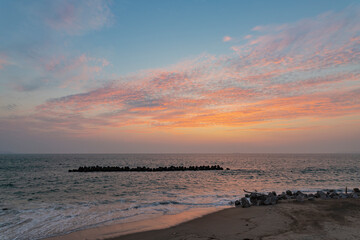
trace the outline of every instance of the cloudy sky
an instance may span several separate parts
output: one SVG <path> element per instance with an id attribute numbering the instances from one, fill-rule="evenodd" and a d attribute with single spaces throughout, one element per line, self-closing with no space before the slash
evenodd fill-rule
<path id="1" fill-rule="evenodd" d="M 203 0 L 137 1 L 64 0 L 26 1 L 0 0 L 0 151 L 23 153 L 102 153 L 235 152 L 293 152 L 297 153 L 330 152 L 360 152 L 360 5 L 358 1 L 229 1 Z"/>

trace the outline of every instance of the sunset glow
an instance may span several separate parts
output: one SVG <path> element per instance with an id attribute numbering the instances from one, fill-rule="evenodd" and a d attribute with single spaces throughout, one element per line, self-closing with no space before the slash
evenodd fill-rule
<path id="1" fill-rule="evenodd" d="M 179 28 L 189 26 L 187 22 L 178 23 L 178 16 L 174 16 L 174 30 L 168 23 L 155 27 L 152 40 L 138 32 L 139 25 L 128 14 L 135 10 L 131 3 L 100 1 L 50 1 L 38 2 L 26 10 L 18 5 L 28 5 L 32 2 L 3 2 L 1 17 L 0 70 L 0 151 L 25 152 L 276 152 L 356 152 L 360 148 L 360 5 L 345 1 L 336 7 L 319 9 L 310 16 L 292 18 L 284 17 L 273 22 L 260 19 L 253 23 L 248 21 L 244 22 L 245 29 L 237 30 L 234 23 L 229 24 L 235 29 L 226 28 L 226 32 L 220 30 L 227 22 L 220 19 L 214 34 L 205 35 L 210 43 L 217 41 L 217 48 L 197 49 L 199 41 L 207 41 L 198 35 L 193 45 L 179 31 L 176 42 L 165 44 Z M 223 5 L 229 8 L 245 8 L 246 2 L 230 2 Z M 182 9 L 190 18 L 204 3 L 196 3 L 191 11 Z M 156 15 L 146 20 L 158 25 L 157 6 L 153 6 Z M 164 36 L 156 36 L 158 29 L 164 28 Z M 143 46 L 136 47 L 141 37 L 148 50 Z M 233 15 L 233 20 L 242 21 L 242 17 Z M 164 4 L 172 12 L 177 7 Z M 214 21 L 204 15 L 203 21 Z M 24 14 L 18 19 L 14 19 L 17 13 Z M 12 22 L 14 26 L 6 26 L 4 22 Z M 171 52 L 172 45 L 180 48 Z M 215 8 L 215 1 L 208 5 Z M 131 53 L 127 52 L 126 47 L 131 48 Z M 181 48 L 188 55 L 182 55 Z"/>

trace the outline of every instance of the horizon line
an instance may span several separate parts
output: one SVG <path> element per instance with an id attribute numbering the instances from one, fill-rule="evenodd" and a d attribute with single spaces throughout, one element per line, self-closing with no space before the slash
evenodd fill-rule
<path id="1" fill-rule="evenodd" d="M 110 155 L 121 154 L 125 155 L 128 154 L 155 154 L 153 155 L 160 154 L 300 154 L 351 154 L 360 154 L 360 152 L 144 152 L 138 153 L 134 152 L 120 153 L 78 153 L 80 152 L 74 153 L 68 153 L 70 152 L 62 153 L 45 153 L 47 152 L 41 153 L 27 153 L 7 152 L 1 152 L 0 150 L 0 154 L 3 155 L 10 154 L 8 155 L 15 154 L 33 154 L 42 155 L 51 154 L 55 155 L 66 154 L 81 154 L 83 155 L 88 154 L 86 155 L 95 154 L 93 155 L 102 154 L 106 154 Z"/>

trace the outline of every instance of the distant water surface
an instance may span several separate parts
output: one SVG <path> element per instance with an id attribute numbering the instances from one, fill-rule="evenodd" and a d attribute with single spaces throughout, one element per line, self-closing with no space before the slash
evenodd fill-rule
<path id="1" fill-rule="evenodd" d="M 357 188 L 360 181 L 360 154 L 112 154 L 20 155 L 0 155 L 0 239 L 37 239 L 59 235 L 82 229 L 103 225 L 135 221 L 162 215 L 179 213 L 195 208 L 204 208 L 218 206 L 226 206 L 230 202 L 243 195 L 243 189 L 263 191 L 301 190 L 307 192 L 328 189 L 344 190 L 345 186 Z M 69 173 L 68 169 L 78 168 L 85 165 L 147 167 L 169 166 L 218 165 L 231 170 L 223 171 L 153 172 L 111 172 Z"/>

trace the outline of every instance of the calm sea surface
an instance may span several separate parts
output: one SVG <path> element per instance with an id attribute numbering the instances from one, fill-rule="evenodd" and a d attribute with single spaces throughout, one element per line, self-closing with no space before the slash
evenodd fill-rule
<path id="1" fill-rule="evenodd" d="M 203 208 L 226 205 L 245 193 L 241 190 L 275 191 L 280 192 L 287 189 L 311 192 L 326 189 L 344 190 L 345 186 L 350 188 L 359 187 L 360 177 L 360 154 L 217 154 L 101 154 L 95 155 L 77 154 L 59 155 L 0 155 L 0 239 L 38 239 L 102 225 L 135 221 L 167 214 L 175 214 L 195 208 Z M 77 168 L 84 165 L 117 166 L 143 166 L 152 167 L 163 166 L 216 165 L 231 169 L 226 171 L 168 172 L 117 172 L 69 173 L 68 169 Z"/>

